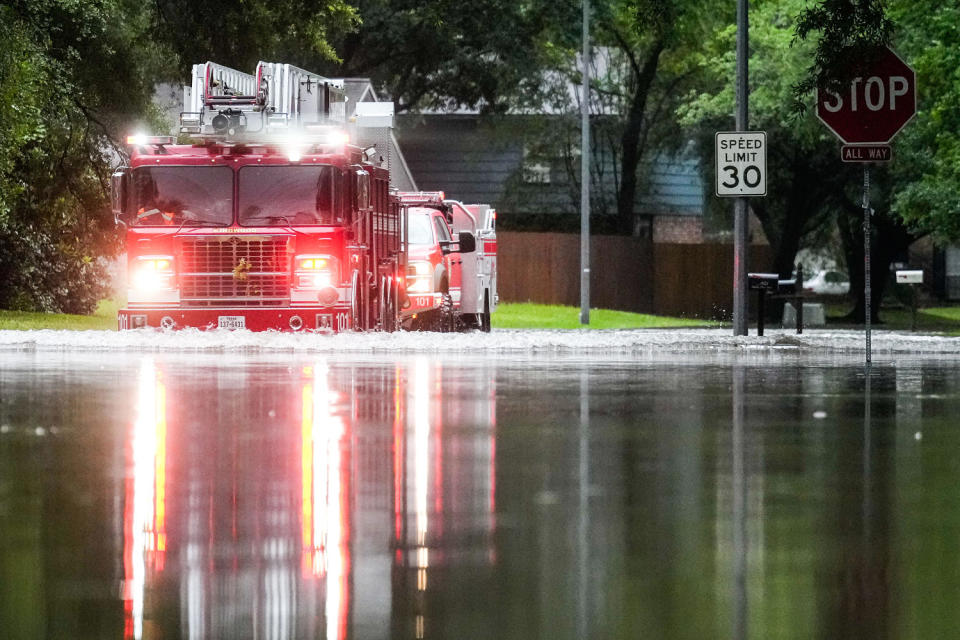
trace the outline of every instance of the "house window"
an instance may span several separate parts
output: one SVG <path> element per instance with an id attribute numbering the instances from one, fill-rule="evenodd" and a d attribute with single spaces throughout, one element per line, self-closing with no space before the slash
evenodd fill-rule
<path id="1" fill-rule="evenodd" d="M 543 157 L 533 153 L 529 146 L 525 146 L 522 170 L 523 182 L 527 184 L 538 184 L 549 185 L 551 182 L 551 173 L 549 163 L 545 162 Z"/>

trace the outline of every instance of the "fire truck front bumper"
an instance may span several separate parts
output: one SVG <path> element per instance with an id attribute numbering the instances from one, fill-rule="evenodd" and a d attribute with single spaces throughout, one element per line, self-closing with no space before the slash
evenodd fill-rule
<path id="1" fill-rule="evenodd" d="M 351 315 L 349 306 L 333 306 L 335 307 L 249 308 L 155 309 L 125 308 L 118 311 L 118 330 L 146 328 L 181 329 L 185 328 L 210 329 L 246 329 L 252 331 L 278 330 L 283 331 L 315 331 L 332 332 L 348 330 L 352 328 L 350 319 Z"/>

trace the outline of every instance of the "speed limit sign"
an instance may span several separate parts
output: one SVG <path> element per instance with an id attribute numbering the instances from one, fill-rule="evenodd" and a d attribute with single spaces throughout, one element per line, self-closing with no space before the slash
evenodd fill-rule
<path id="1" fill-rule="evenodd" d="M 716 132 L 716 195 L 723 197 L 766 196 L 766 132 Z"/>

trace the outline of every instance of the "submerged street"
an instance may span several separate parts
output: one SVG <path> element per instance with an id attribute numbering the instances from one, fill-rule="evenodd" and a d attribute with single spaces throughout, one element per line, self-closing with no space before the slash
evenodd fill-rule
<path id="1" fill-rule="evenodd" d="M 7 637 L 146 638 L 878 638 L 946 638 L 960 623 L 953 596 L 960 587 L 960 500 L 959 361 L 949 357 L 877 357 L 868 373 L 860 356 L 776 348 L 672 354 L 622 349 L 518 348 L 525 334 L 493 333 L 511 349 L 450 357 L 457 336 L 437 340 L 414 336 L 393 351 L 369 343 L 350 352 L 234 348 L 247 335 L 216 333 L 185 340 L 222 340 L 221 348 L 172 349 L 163 334 L 140 336 L 146 346 L 97 350 L 51 346 L 58 333 L 37 331 L 32 344 L 7 345 L 0 358 L 0 578 L 0 619 Z"/>

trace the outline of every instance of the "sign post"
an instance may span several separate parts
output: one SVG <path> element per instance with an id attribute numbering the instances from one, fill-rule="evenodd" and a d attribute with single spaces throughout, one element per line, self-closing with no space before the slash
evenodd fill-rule
<path id="1" fill-rule="evenodd" d="M 735 197 L 734 278 L 734 335 L 747 335 L 747 271 L 746 256 L 748 240 L 748 197 L 765 196 L 767 192 L 766 133 L 762 131 L 717 132 L 715 136 L 716 168 L 715 194 L 719 197 Z"/>
<path id="2" fill-rule="evenodd" d="M 864 162 L 863 187 L 864 234 L 864 287 L 866 350 L 866 363 L 872 360 L 871 329 L 872 303 L 871 296 L 871 252 L 870 163 L 888 161 L 893 157 L 888 143 L 916 114 L 916 76 L 914 70 L 887 47 L 883 47 L 862 76 L 853 78 L 849 86 L 838 92 L 830 90 L 817 91 L 817 117 L 845 144 L 841 149 L 841 159 L 845 162 Z"/>

